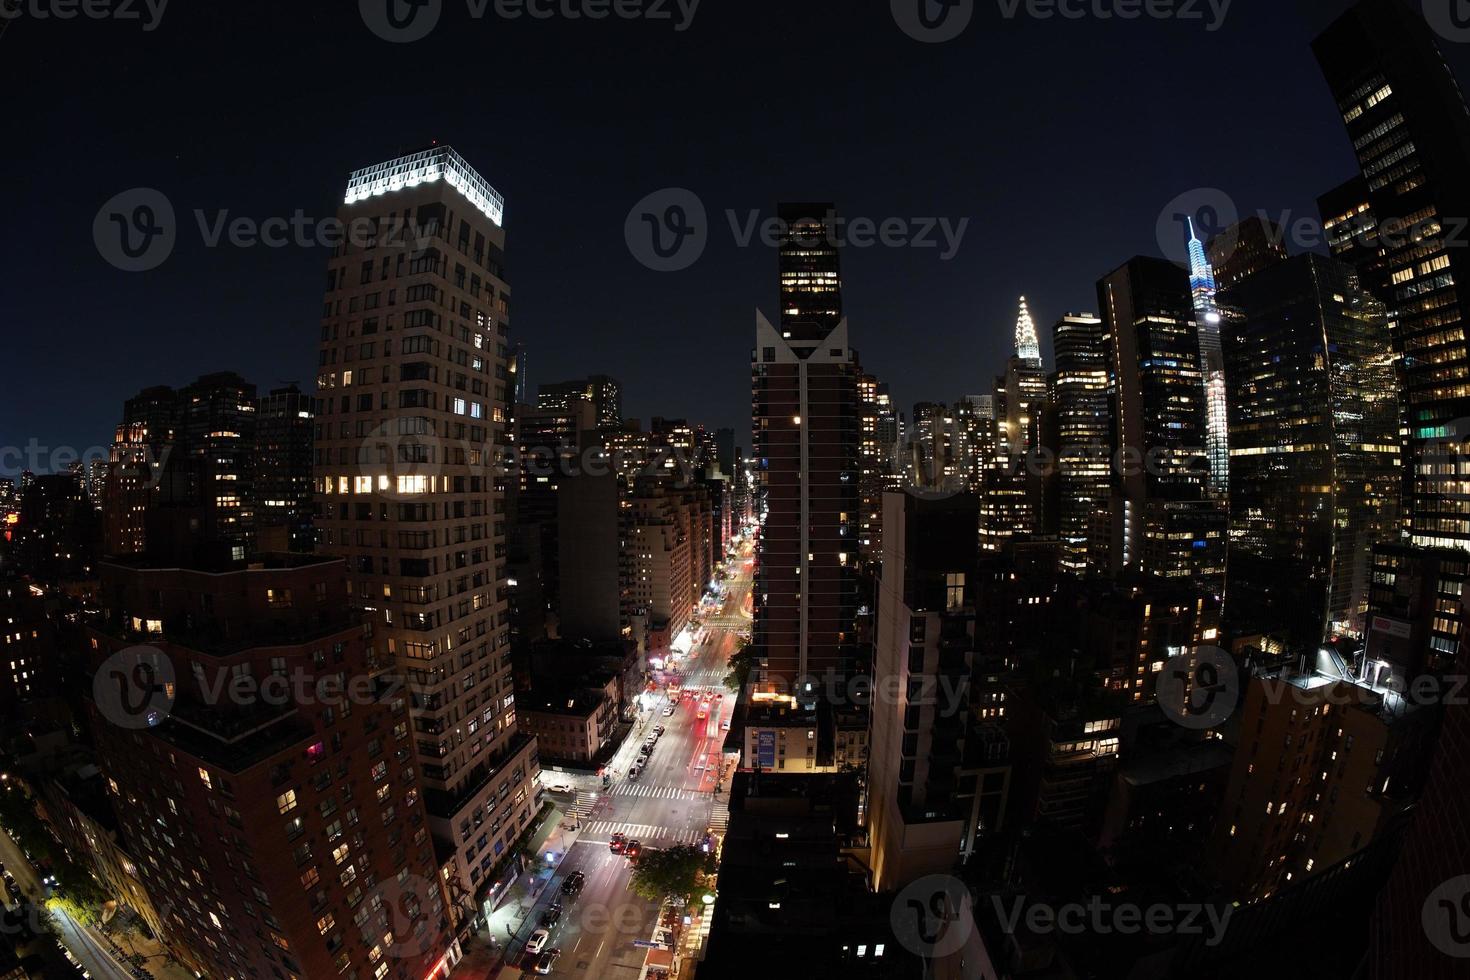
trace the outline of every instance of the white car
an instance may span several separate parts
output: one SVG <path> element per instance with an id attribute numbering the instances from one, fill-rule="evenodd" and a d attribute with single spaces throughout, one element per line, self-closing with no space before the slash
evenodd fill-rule
<path id="1" fill-rule="evenodd" d="M 526 952 L 530 954 L 540 954 L 545 948 L 550 939 L 550 933 L 547 929 L 541 928 L 537 928 L 532 934 L 526 945 Z"/>

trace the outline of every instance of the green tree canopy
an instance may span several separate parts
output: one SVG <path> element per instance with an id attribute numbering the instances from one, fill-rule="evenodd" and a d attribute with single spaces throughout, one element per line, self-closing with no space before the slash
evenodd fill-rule
<path id="1" fill-rule="evenodd" d="M 632 890 L 641 897 L 652 902 L 661 902 L 667 898 L 680 898 L 692 903 L 702 889 L 701 877 L 715 873 L 717 864 L 714 854 L 706 854 L 701 847 L 685 845 L 659 850 L 646 850 L 638 858 L 632 874 Z"/>

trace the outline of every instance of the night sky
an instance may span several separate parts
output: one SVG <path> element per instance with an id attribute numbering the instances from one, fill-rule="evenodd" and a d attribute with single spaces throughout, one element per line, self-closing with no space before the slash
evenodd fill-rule
<path id="1" fill-rule="evenodd" d="M 1200 21 L 1057 19 L 1005 18 L 998 0 L 977 0 L 971 25 L 950 43 L 920 44 L 899 30 L 887 0 L 705 0 L 683 33 L 669 20 L 472 20 L 464 0 L 447 0 L 437 29 L 418 43 L 388 44 L 367 29 L 355 0 L 239 3 L 172 0 L 151 33 L 137 21 L 19 19 L 0 40 L 7 173 L 0 310 L 6 329 L 0 446 L 108 444 L 124 398 L 153 383 L 182 384 L 207 371 L 234 369 L 265 389 L 285 380 L 313 383 L 326 249 L 206 246 L 194 215 L 332 217 L 350 171 L 435 141 L 452 144 L 505 196 L 513 338 L 529 346 L 531 385 L 599 371 L 623 380 L 627 413 L 733 426 L 749 446 L 749 355 L 757 306 L 775 316 L 775 254 L 761 244 L 738 248 L 725 213 L 772 215 L 776 200 L 834 200 L 845 217 L 971 219 L 956 257 L 942 262 L 938 249 L 847 248 L 844 300 L 864 367 L 890 383 L 899 407 L 987 391 L 1009 351 L 1018 295 L 1028 296 L 1049 356 L 1049 327 L 1062 312 L 1094 309 L 1096 279 L 1136 253 L 1160 253 L 1155 226 L 1170 200 L 1196 187 L 1222 188 L 1241 212 L 1316 218 L 1315 196 L 1353 174 L 1350 148 L 1307 44 L 1343 3 L 1236 0 L 1217 32 Z M 692 189 L 709 212 L 709 248 L 689 270 L 659 274 L 637 263 L 624 241 L 624 221 L 636 201 L 666 186 Z M 109 197 L 137 186 L 162 190 L 178 215 L 177 245 L 161 267 L 130 275 L 105 263 L 93 242 L 93 219 Z M 1460 78 L 1470 78 L 1470 45 L 1445 45 Z"/>

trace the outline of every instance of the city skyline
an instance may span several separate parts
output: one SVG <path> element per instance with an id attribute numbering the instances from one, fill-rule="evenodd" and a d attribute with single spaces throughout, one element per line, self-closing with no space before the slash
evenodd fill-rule
<path id="1" fill-rule="evenodd" d="M 30 172 L 11 206 L 12 382 L 0 407 L 0 980 L 507 980 L 524 977 L 738 980 L 770 971 L 854 980 L 1460 979 L 1470 967 L 1470 337 L 1470 26 L 1463 0 L 1308 0 L 1236 10 L 1232 0 L 901 0 L 856 11 L 822 0 L 770 15 L 697 0 L 362 0 L 353 12 L 169 11 L 165 0 L 0 0 L 0 52 L 25 67 L 71 30 L 82 67 L 13 112 Z"/>
<path id="2" fill-rule="evenodd" d="M 134 132 L 99 128 L 109 164 L 70 157 L 68 185 L 99 188 L 92 196 L 67 191 L 59 213 L 27 220 L 33 201 L 20 201 L 18 218 L 35 235 L 6 249 L 21 282 L 35 261 L 61 261 L 75 269 L 82 288 L 59 328 L 100 355 L 82 368 L 76 397 L 39 415 L 33 409 L 39 378 L 21 377 L 0 398 L 0 446 L 106 446 L 109 433 L 93 420 L 138 386 L 119 375 L 177 384 L 211 371 L 235 370 L 265 388 L 311 378 L 313 298 L 326 248 L 206 247 L 223 211 L 255 222 L 302 213 L 319 221 L 336 213 L 338 174 L 435 140 L 458 147 L 504 196 L 520 319 L 534 386 L 603 369 L 628 385 L 628 415 L 678 414 L 744 432 L 740 373 L 656 376 L 617 345 L 617 336 L 647 336 L 674 347 L 696 329 L 702 338 L 685 356 L 739 356 L 752 308 L 777 316 L 775 297 L 763 277 L 771 250 L 736 243 L 751 218 L 771 218 L 777 201 L 819 194 L 851 217 L 970 220 L 954 258 L 941 262 L 942 235 L 933 249 L 849 248 L 854 346 L 891 385 L 896 405 L 967 389 L 1005 363 L 1015 294 L 1027 294 L 1039 324 L 1088 308 L 1091 282 L 1135 253 L 1185 258 L 1186 231 L 1161 245 L 1154 220 L 1191 189 L 1221 188 L 1239 213 L 1316 220 L 1315 195 L 1352 171 L 1352 155 L 1307 47 L 1335 6 L 1310 3 L 1290 12 L 1235 8 L 1215 32 L 1187 22 L 1059 22 L 978 13 L 965 35 L 940 46 L 906 37 L 886 12 L 843 20 L 842 38 L 879 58 L 880 75 L 840 83 L 895 139 L 877 140 L 858 169 L 833 170 L 833 130 L 804 135 L 776 101 L 759 100 L 766 113 L 716 113 L 754 136 L 774 125 L 798 151 L 768 177 L 751 180 L 724 128 L 710 130 L 691 93 L 669 92 L 650 77 L 628 72 L 636 121 L 609 167 L 583 173 L 574 146 L 589 132 L 595 70 L 608 68 L 593 32 L 604 27 L 636 53 L 703 79 L 710 69 L 678 44 L 717 30 L 767 40 L 767 28 L 712 6 L 702 7 L 686 32 L 653 23 L 579 24 L 565 41 L 589 60 L 567 59 L 561 88 L 531 93 L 488 117 L 447 107 L 418 112 L 415 127 L 381 135 L 346 98 L 343 118 L 328 130 L 281 127 L 269 112 L 288 92 L 268 76 L 255 102 L 231 104 L 230 127 L 208 122 L 191 92 L 157 100 Z M 1107 96 L 1078 97 L 1076 82 L 1103 68 L 1094 41 L 1130 61 L 1133 83 L 1172 76 L 1181 50 L 1223 60 L 1261 57 L 1274 66 L 1272 79 L 1240 79 L 1229 115 L 1252 115 L 1272 142 L 1269 167 L 1255 139 L 1220 146 L 1210 159 L 1165 153 L 1142 168 L 1110 162 L 1126 144 L 1177 131 L 1187 137 L 1188 86 L 1149 85 L 1151 103 L 1134 118 L 1111 116 L 1107 131 L 1089 121 Z M 135 187 L 157 187 L 175 207 L 180 231 L 170 260 L 152 272 L 123 274 L 100 260 L 90 233 L 93 219 L 108 197 Z M 623 222 L 641 198 L 671 186 L 694 190 L 710 216 L 710 246 L 691 269 L 653 273 L 628 253 Z M 558 25 L 524 20 L 451 29 L 453 10 L 435 33 L 413 45 L 388 45 L 354 18 L 343 26 L 315 16 L 295 25 L 293 54 L 325 36 L 367 60 L 472 43 L 477 28 L 519 42 L 503 55 L 515 65 L 541 51 Z M 110 44 L 127 25 L 23 21 L 7 35 L 9 65 L 22 70 L 57 42 L 94 53 L 85 72 L 109 71 L 114 89 L 140 97 L 159 92 L 164 70 L 147 59 L 120 65 Z M 209 60 L 176 36 L 201 27 L 181 8 L 139 41 L 162 64 L 184 63 L 197 71 L 243 70 L 253 50 L 268 51 L 270 16 L 204 27 Z M 1011 118 L 1019 104 L 988 102 L 989 126 L 973 127 L 968 94 L 994 84 L 974 64 L 982 51 L 999 71 L 1031 43 L 1054 45 L 1060 70 L 1031 84 L 1056 110 L 1043 120 Z M 640 162 L 660 128 L 676 122 L 708 132 L 673 169 Z M 1106 200 L 1085 193 L 1076 166 L 1045 158 L 1043 147 L 1079 141 L 1113 188 Z M 151 336 L 183 342 L 176 377 L 148 365 L 136 339 Z M 908 160 L 926 147 L 952 161 L 938 185 L 914 180 Z M 532 151 L 476 131 L 487 122 L 556 137 Z M 819 38 L 828 10 L 784 11 L 786 31 Z M 56 323 L 56 312 L 18 290 L 8 305 L 20 319 Z M 280 285 L 262 295 L 233 285 L 202 292 L 201 276 L 240 282 L 265 274 Z M 338 82 L 292 78 L 292 96 L 314 91 L 344 106 Z M 914 331 L 949 351 L 932 381 Z M 172 122 L 202 136 L 170 152 L 155 149 Z M 912 80 L 929 57 L 940 57 L 943 83 L 915 88 Z M 550 229 L 567 226 L 570 207 L 589 237 L 576 249 Z M 21 106 L 17 126 L 46 140 L 53 126 Z M 1013 146 L 993 146 L 991 126 L 1022 133 Z M 894 113 L 900 92 L 918 97 L 918 116 Z M 37 339 L 16 340 L 17 358 L 43 357 Z M 888 268 L 918 289 L 877 288 Z M 1465 65 L 1465 45 L 1443 45 L 1452 66 Z M 1003 181 L 1035 181 L 1021 193 L 995 194 Z M 1058 230 L 1071 242 L 1063 256 L 1054 254 Z M 613 300 L 595 314 L 583 296 Z M 569 272 L 586 287 L 569 290 L 559 283 Z"/>

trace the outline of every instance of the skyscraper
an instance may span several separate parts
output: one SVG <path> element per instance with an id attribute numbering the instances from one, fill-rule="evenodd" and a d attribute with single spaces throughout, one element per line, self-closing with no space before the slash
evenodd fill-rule
<path id="1" fill-rule="evenodd" d="M 1094 314 L 1066 314 L 1053 326 L 1053 343 L 1056 366 L 1055 395 L 1058 413 L 1059 447 L 1060 511 L 1058 529 L 1063 546 L 1062 566 L 1076 573 L 1085 572 L 1095 514 L 1108 509 L 1112 478 L 1110 460 L 1112 416 L 1110 402 L 1109 366 L 1103 321 Z"/>
<path id="2" fill-rule="evenodd" d="M 351 241 L 330 258 L 321 331 L 316 479 L 319 507 L 319 551 L 345 556 L 353 601 L 370 614 L 380 652 L 412 684 L 416 755 L 434 834 L 453 855 L 442 868 L 454 906 L 476 910 L 473 898 L 515 862 L 512 845 L 538 811 L 536 743 L 517 729 L 512 691 L 506 599 L 504 488 L 494 457 L 506 444 L 509 289 L 504 277 L 503 199 L 455 150 L 439 145 L 352 172 L 339 216 L 347 228 L 371 221 L 379 234 L 368 242 Z"/>
<path id="3" fill-rule="evenodd" d="M 585 378 L 540 385 L 536 404 L 539 409 L 566 409 L 571 399 L 578 397 L 585 398 L 595 406 L 598 428 L 615 429 L 622 423 L 623 409 L 621 386 L 617 380 L 606 375 L 592 375 Z"/>
<path id="4" fill-rule="evenodd" d="M 312 400 L 292 384 L 272 391 L 256 401 L 256 476 L 254 484 L 256 526 L 259 548 L 266 551 L 310 552 L 314 549 L 312 471 L 313 423 Z"/>
<path id="5" fill-rule="evenodd" d="M 979 816 L 973 774 L 963 772 L 976 747 L 968 696 L 977 623 L 978 497 L 968 493 L 940 499 L 922 499 L 905 491 L 884 494 L 885 548 L 879 591 L 878 636 L 875 645 L 875 676 L 898 696 L 881 698 L 873 710 L 870 774 L 873 888 L 882 892 L 899 888 L 926 874 L 945 873 L 971 849 Z"/>
<path id="6" fill-rule="evenodd" d="M 759 541 L 758 571 L 755 585 L 753 642 L 761 661 L 753 676 L 758 693 L 786 693 L 801 678 L 845 670 L 854 650 L 853 626 L 857 596 L 856 575 L 860 528 L 858 398 L 859 365 L 849 342 L 847 321 L 841 317 L 840 272 L 838 249 L 811 222 L 834 211 L 831 204 L 783 205 L 778 209 L 790 228 L 779 246 L 781 313 L 778 328 L 758 313 L 752 358 L 754 453 L 765 521 Z"/>
<path id="7" fill-rule="evenodd" d="M 1004 383 L 1005 407 L 1005 452 L 1013 457 L 1022 457 L 1040 445 L 1039 430 L 1042 402 L 1046 400 L 1048 391 L 1035 325 L 1024 297 L 1022 297 L 1016 327 L 1015 352 L 1008 362 Z"/>
<path id="8" fill-rule="evenodd" d="M 1207 487 L 1211 494 L 1217 496 L 1227 492 L 1229 463 L 1226 383 L 1220 335 L 1220 314 L 1216 304 L 1216 285 L 1214 272 L 1206 256 L 1204 243 L 1197 237 L 1191 217 L 1188 221 L 1189 235 L 1190 286 L 1198 335 L 1200 366 L 1204 388 L 1205 428 L 1205 445 L 1209 471 Z"/>
<path id="9" fill-rule="evenodd" d="M 1332 235 L 1334 252 L 1359 263 L 1364 285 L 1386 304 L 1406 395 L 1409 532 L 1414 545 L 1470 549 L 1470 493 L 1465 493 L 1465 441 L 1470 434 L 1470 362 L 1465 333 L 1470 313 L 1470 251 L 1452 245 L 1448 222 L 1470 215 L 1470 117 L 1462 92 L 1439 50 L 1433 33 L 1417 9 L 1396 0 L 1360 0 L 1313 42 L 1313 49 L 1345 123 L 1363 181 L 1352 190 L 1367 195 L 1347 205 L 1347 188 L 1334 192 L 1335 211 L 1351 208 L 1354 226 L 1371 228 L 1372 238 L 1364 248 L 1342 247 L 1353 239 Z M 1324 213 L 1324 220 L 1344 215 Z"/>
<path id="10" fill-rule="evenodd" d="M 1209 473 L 1205 457 L 1206 423 L 1198 334 L 1188 274 L 1164 258 L 1135 257 L 1097 283 L 1114 389 L 1114 440 L 1116 463 L 1110 515 L 1109 567 L 1114 573 L 1128 567 L 1169 578 L 1191 578 L 1200 589 L 1223 594 L 1225 514 L 1221 505 L 1203 498 Z"/>
<path id="11" fill-rule="evenodd" d="M 836 212 L 832 203 L 781 203 L 777 209 L 783 232 L 778 246 L 780 269 L 780 321 L 782 337 L 803 345 L 820 340 L 837 328 L 842 321 L 841 273 L 837 243 L 829 232 Z"/>
<path id="12" fill-rule="evenodd" d="M 1298 649 L 1314 649 L 1329 632 L 1362 635 L 1373 543 L 1393 539 L 1399 487 L 1398 402 L 1387 323 L 1382 304 L 1364 290 L 1350 267 L 1321 255 L 1306 253 L 1259 270 L 1223 294 L 1226 371 L 1232 394 L 1230 417 L 1231 586 L 1228 619 L 1232 634 L 1269 633 L 1281 636 Z"/>

